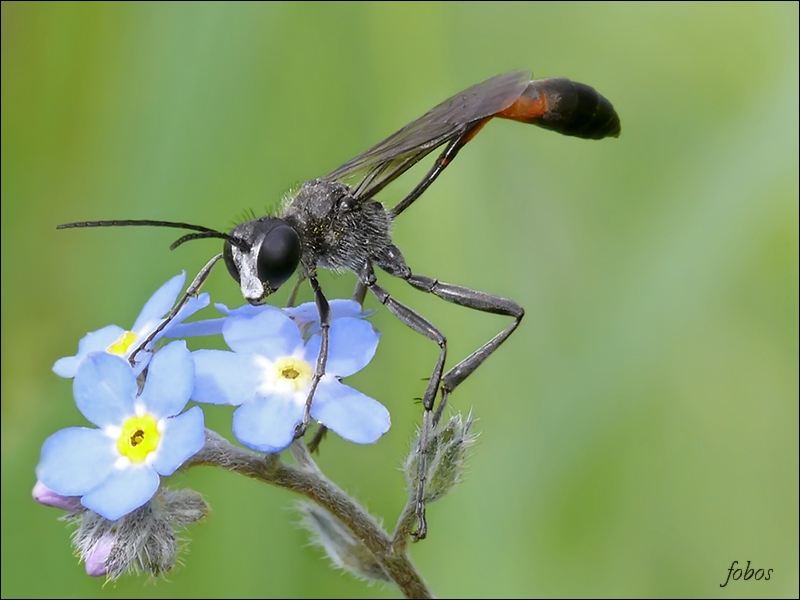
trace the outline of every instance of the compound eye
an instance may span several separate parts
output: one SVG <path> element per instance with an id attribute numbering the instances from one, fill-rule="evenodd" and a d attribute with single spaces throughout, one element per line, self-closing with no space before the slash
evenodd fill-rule
<path id="1" fill-rule="evenodd" d="M 293 228 L 287 225 L 279 225 L 269 230 L 260 247 L 257 260 L 257 268 L 259 279 L 274 291 L 291 277 L 299 263 L 301 255 L 301 246 L 299 237 Z"/>

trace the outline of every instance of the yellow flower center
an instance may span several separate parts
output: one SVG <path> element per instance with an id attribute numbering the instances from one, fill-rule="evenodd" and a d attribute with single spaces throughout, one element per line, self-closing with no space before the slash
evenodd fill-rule
<path id="1" fill-rule="evenodd" d="M 313 371 L 311 366 L 308 362 L 290 357 L 284 357 L 277 360 L 274 365 L 275 371 L 275 377 L 278 383 L 289 388 L 290 391 L 296 392 L 304 390 L 311 382 L 313 375 Z"/>
<path id="2" fill-rule="evenodd" d="M 148 455 L 159 447 L 160 436 L 156 419 L 149 415 L 138 417 L 132 417 L 126 420 L 122 427 L 122 430 L 118 439 L 117 446 L 121 454 L 135 463 L 143 463 Z"/>
<path id="3" fill-rule="evenodd" d="M 113 343 L 107 348 L 107 352 L 122 356 L 128 355 L 127 354 L 133 344 L 137 341 L 138 337 L 134 332 L 126 331 Z"/>

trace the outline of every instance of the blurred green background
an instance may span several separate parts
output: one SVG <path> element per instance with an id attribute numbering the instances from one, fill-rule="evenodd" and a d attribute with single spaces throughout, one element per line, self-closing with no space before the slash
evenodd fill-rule
<path id="1" fill-rule="evenodd" d="M 293 185 L 326 173 L 463 88 L 509 69 L 530 68 L 536 77 L 564 76 L 590 84 L 612 100 L 622 119 L 621 139 L 590 143 L 507 121 L 492 122 L 396 226 L 395 239 L 414 271 L 513 298 L 528 311 L 519 331 L 451 398 L 454 408 L 475 411 L 482 432 L 465 481 L 454 494 L 429 508 L 430 537 L 411 549 L 416 564 L 439 597 L 621 596 L 782 597 L 798 595 L 798 4 L 381 3 L 347 4 L 2 4 L 2 597 L 399 597 L 395 588 L 370 587 L 330 568 L 298 527 L 293 495 L 214 469 L 194 469 L 179 481 L 202 492 L 215 509 L 210 520 L 188 531 L 189 551 L 167 582 L 126 577 L 113 586 L 88 577 L 70 552 L 69 536 L 57 513 L 30 500 L 41 443 L 54 430 L 85 423 L 71 400 L 71 384 L 50 372 L 54 360 L 74 353 L 81 335 L 111 323 L 129 327 L 153 290 L 184 268 L 192 276 L 221 245 L 207 240 L 167 251 L 177 232 L 153 229 L 54 230 L 57 223 L 95 219 L 176 219 L 226 230 L 246 208 L 261 213 Z M 400 465 L 420 416 L 419 397 L 435 360 L 436 347 L 380 310 L 372 319 L 384 334 L 375 361 L 348 382 L 382 401 L 392 412 L 393 428 L 377 445 L 361 447 L 330 437 L 319 459 L 322 469 L 391 525 L 405 502 Z M 470 353 L 509 321 L 443 303 L 384 275 L 384 286 L 437 323 L 450 340 L 451 363 Z M 240 305 L 237 287 L 221 266 L 206 284 L 213 300 Z M 771 581 L 723 583 L 733 560 L 773 570 Z M 329 297 L 348 297 L 354 277 L 322 275 Z M 419 168 L 382 194 L 391 205 L 423 172 Z M 228 435 L 230 410 L 208 411 L 210 425 Z"/>

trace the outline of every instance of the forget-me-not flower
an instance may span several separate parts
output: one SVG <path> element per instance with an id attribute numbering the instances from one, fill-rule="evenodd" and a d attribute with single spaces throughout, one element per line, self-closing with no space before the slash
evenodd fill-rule
<path id="1" fill-rule="evenodd" d="M 112 522 L 147 502 L 159 488 L 160 476 L 170 476 L 189 458 L 201 449 L 204 443 L 204 422 L 202 410 L 196 406 L 180 415 L 189 399 L 194 383 L 194 363 L 184 341 L 175 341 L 160 350 L 152 357 L 143 390 L 139 394 L 135 373 L 124 358 L 105 352 L 90 353 L 78 366 L 73 385 L 75 401 L 82 414 L 100 428 L 72 427 L 56 432 L 45 441 L 37 471 L 38 481 L 59 496 L 80 496 L 82 505 Z"/>
<path id="2" fill-rule="evenodd" d="M 157 290 L 145 305 L 129 332 L 116 325 L 110 325 L 96 331 L 89 333 L 80 340 L 77 355 L 61 358 L 53 365 L 53 371 L 59 376 L 69 378 L 73 377 L 82 361 L 92 352 L 103 351 L 120 356 L 127 359 L 138 344 L 154 331 L 162 322 L 164 317 L 172 308 L 183 287 L 185 280 L 185 271 L 171 279 Z M 194 298 L 190 298 L 176 316 L 155 338 L 150 346 L 166 335 L 170 329 L 209 304 L 210 300 L 206 292 Z M 135 373 L 139 373 L 146 367 L 151 355 L 149 351 L 141 351 L 135 357 Z"/>
<path id="3" fill-rule="evenodd" d="M 247 311 L 227 317 L 222 327 L 224 339 L 233 352 L 214 350 L 200 350 L 193 353 L 196 367 L 196 383 L 192 399 L 198 402 L 239 405 L 233 416 L 233 433 L 245 446 L 264 452 L 278 452 L 286 448 L 293 440 L 296 427 L 302 420 L 321 342 L 321 334 L 314 334 L 306 344 L 298 324 L 281 310 L 273 307 L 264 307 L 256 311 Z M 352 375 L 366 366 L 375 353 L 379 336 L 370 323 L 360 318 L 345 317 L 332 320 L 329 332 L 329 350 L 325 374 L 319 382 L 311 408 L 311 417 L 349 441 L 363 444 L 375 442 L 390 428 L 389 412 L 377 401 L 340 382 L 340 378 Z"/>

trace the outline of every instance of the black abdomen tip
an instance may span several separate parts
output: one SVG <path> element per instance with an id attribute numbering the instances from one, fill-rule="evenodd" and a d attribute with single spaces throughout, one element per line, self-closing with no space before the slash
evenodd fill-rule
<path id="1" fill-rule="evenodd" d="M 533 80 L 523 94 L 525 96 L 538 97 L 545 95 L 548 107 L 547 113 L 533 123 L 539 126 L 566 135 L 589 139 L 602 139 L 606 137 L 619 137 L 621 130 L 620 120 L 611 103 L 593 88 L 587 85 L 564 78 Z"/>

